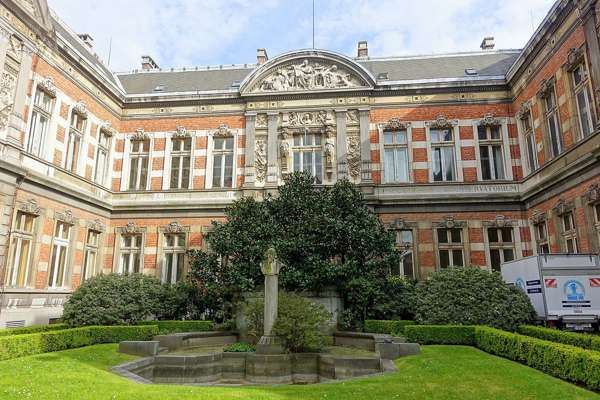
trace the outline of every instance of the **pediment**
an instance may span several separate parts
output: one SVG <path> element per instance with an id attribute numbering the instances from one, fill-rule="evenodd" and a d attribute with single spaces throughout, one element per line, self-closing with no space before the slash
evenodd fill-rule
<path id="1" fill-rule="evenodd" d="M 271 60 L 253 72 L 249 77 L 245 79 L 240 88 L 241 93 L 254 95 L 328 91 L 343 91 L 373 88 L 374 80 L 368 71 L 351 59 L 335 53 L 314 50 L 289 53 Z"/>
<path id="2" fill-rule="evenodd" d="M 46 33 L 50 33 L 53 28 L 48 5 L 46 0 L 7 0 L 7 7 L 24 21 L 29 24 L 31 28 L 39 28 L 39 31 Z"/>

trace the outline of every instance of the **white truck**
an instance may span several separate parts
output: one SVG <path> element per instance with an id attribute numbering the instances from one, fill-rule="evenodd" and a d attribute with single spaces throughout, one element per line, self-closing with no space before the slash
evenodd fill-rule
<path id="1" fill-rule="evenodd" d="M 516 286 L 526 292 L 532 303 L 537 313 L 539 318 L 551 325 L 558 325 L 571 330 L 593 330 L 597 328 L 600 317 L 600 267 L 598 255 L 589 254 L 542 254 L 504 263 L 501 267 L 501 273 L 505 282 Z"/>

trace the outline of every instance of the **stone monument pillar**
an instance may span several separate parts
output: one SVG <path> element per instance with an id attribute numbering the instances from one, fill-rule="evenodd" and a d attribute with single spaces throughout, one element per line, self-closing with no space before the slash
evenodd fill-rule
<path id="1" fill-rule="evenodd" d="M 277 260 L 274 248 L 269 248 L 261 265 L 261 270 L 265 277 L 264 287 L 264 333 L 257 345 L 256 352 L 259 354 L 279 354 L 284 352 L 279 339 L 271 333 L 277 316 L 278 304 L 278 275 L 282 264 Z"/>

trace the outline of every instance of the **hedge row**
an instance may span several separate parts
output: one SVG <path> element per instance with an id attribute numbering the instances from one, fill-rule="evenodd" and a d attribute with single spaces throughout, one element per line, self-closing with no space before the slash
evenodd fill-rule
<path id="1" fill-rule="evenodd" d="M 115 343 L 126 340 L 148 340 L 158 333 L 158 327 L 154 325 L 147 326 L 94 326 L 35 333 L 0 337 L 0 360 L 4 360 L 19 357 L 50 352 L 103 343 Z"/>
<path id="2" fill-rule="evenodd" d="M 187 332 L 192 332 L 211 331 L 214 327 L 212 321 L 194 320 L 163 320 L 159 321 L 144 321 L 137 324 L 140 325 L 154 325 L 158 327 L 159 334 L 167 334 Z"/>
<path id="3" fill-rule="evenodd" d="M 521 325 L 518 330 L 521 334 L 553 342 L 575 346 L 591 350 L 600 351 L 600 336 L 593 335 L 589 334 L 569 332 L 546 328 L 527 325 Z"/>
<path id="4" fill-rule="evenodd" d="M 413 325 L 405 327 L 405 334 L 408 342 L 411 342 L 423 344 L 437 344 L 460 345 L 475 345 L 475 326 L 461 325 Z"/>
<path id="5" fill-rule="evenodd" d="M 49 325 L 36 325 L 27 327 L 17 328 L 9 328 L 0 330 L 0 337 L 24 334 L 37 333 L 51 331 L 63 330 L 69 328 L 64 324 L 51 324 Z"/>
<path id="6" fill-rule="evenodd" d="M 411 320 L 365 320 L 364 327 L 364 331 L 370 333 L 374 333 L 396 335 L 404 335 L 406 326 L 413 325 L 416 323 Z"/>
<path id="7" fill-rule="evenodd" d="M 600 389 L 600 353 L 566 344 L 554 342 L 488 327 L 478 326 L 417 325 L 406 327 L 406 335 L 408 340 L 424 344 L 454 344 L 473 345 L 488 353 L 504 357 L 522 363 L 558 378 L 587 386 L 595 390 Z"/>

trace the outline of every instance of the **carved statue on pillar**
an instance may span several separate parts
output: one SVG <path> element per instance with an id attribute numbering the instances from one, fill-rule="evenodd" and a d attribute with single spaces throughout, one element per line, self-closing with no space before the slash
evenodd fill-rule
<path id="1" fill-rule="evenodd" d="M 274 336 L 272 330 L 277 317 L 278 305 L 278 276 L 281 268 L 281 264 L 277 258 L 275 249 L 271 247 L 266 252 L 261 265 L 261 271 L 264 276 L 264 333 L 258 343 L 256 351 L 259 354 L 279 354 L 283 352 L 283 349 L 278 338 Z"/>
<path id="2" fill-rule="evenodd" d="M 327 173 L 332 173 L 334 164 L 335 150 L 335 132 L 332 127 L 327 127 L 325 132 L 326 136 L 324 146 L 325 164 Z"/>

